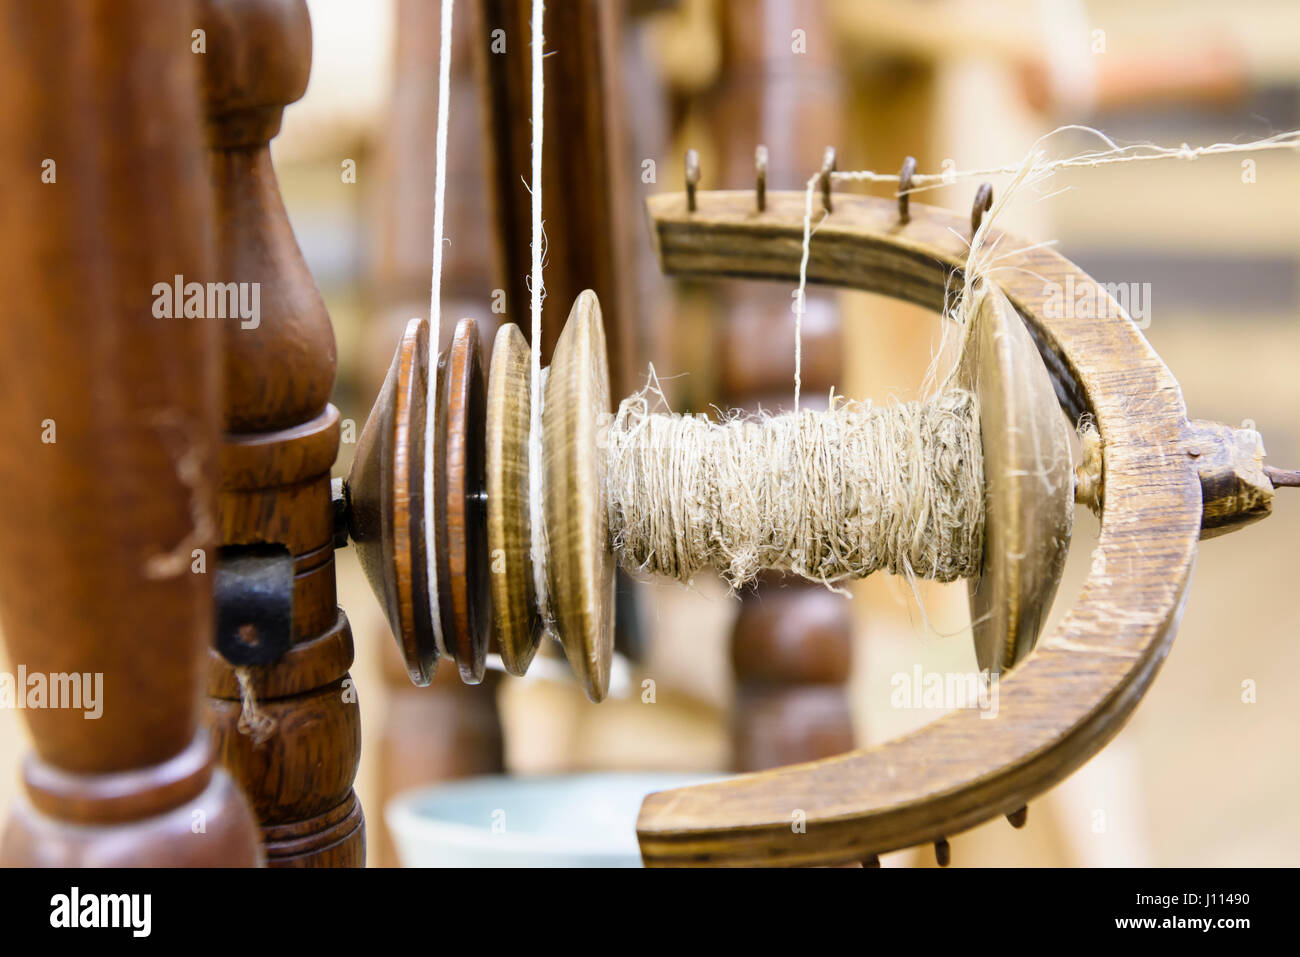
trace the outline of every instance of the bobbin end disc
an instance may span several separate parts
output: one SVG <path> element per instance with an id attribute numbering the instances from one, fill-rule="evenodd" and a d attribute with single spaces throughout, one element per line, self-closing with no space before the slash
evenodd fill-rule
<path id="1" fill-rule="evenodd" d="M 488 584 L 489 568 L 486 535 L 485 419 L 486 411 L 486 386 L 482 366 L 480 341 L 475 320 L 466 318 L 458 321 L 447 349 L 439 356 L 432 465 L 434 472 L 434 515 L 439 615 L 445 650 L 455 659 L 463 682 L 477 685 L 484 676 L 491 625 L 491 609 Z"/>
<path id="2" fill-rule="evenodd" d="M 1001 290 L 987 280 L 982 286 L 964 346 L 961 376 L 978 397 L 986 495 L 985 541 L 980 575 L 968 582 L 972 624 L 978 667 L 993 674 L 1011 669 L 1033 649 L 1059 584 L 1072 530 L 1073 510 L 1073 474 L 1068 427 L 1060 408 L 1050 376 L 1025 325 Z"/>
<path id="3" fill-rule="evenodd" d="M 548 547 L 547 581 L 551 614 L 571 666 L 592 702 L 602 701 L 608 690 L 613 643 L 614 559 L 610 549 L 606 506 L 604 442 L 602 433 L 610 421 L 610 387 L 602 318 L 596 294 L 588 289 L 577 297 L 556 346 L 545 385 L 543 412 L 545 511 Z"/>
<path id="4" fill-rule="evenodd" d="M 511 322 L 501 326 L 495 337 L 488 380 L 486 423 L 487 517 L 487 544 L 491 565 L 489 579 L 498 646 L 506 671 L 523 676 L 537 651 L 541 633 L 541 619 L 537 613 L 532 562 L 528 452 L 531 400 L 530 349 L 519 328 Z"/>
<path id="5" fill-rule="evenodd" d="M 413 318 L 407 325 L 392 364 L 359 439 L 347 484 L 349 499 L 349 533 L 362 568 L 394 634 L 411 680 L 418 686 L 428 685 L 436 670 L 438 647 L 432 628 L 425 561 L 424 508 L 424 452 L 429 370 L 429 320 Z"/>

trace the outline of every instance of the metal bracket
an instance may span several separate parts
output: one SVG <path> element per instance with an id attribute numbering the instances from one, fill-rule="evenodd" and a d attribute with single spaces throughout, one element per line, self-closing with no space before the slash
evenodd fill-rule
<path id="1" fill-rule="evenodd" d="M 224 547 L 215 573 L 214 596 L 216 608 L 216 648 L 233 666 L 270 665 L 280 659 L 290 647 L 293 616 L 294 565 L 292 556 L 285 546 L 265 544 Z"/>

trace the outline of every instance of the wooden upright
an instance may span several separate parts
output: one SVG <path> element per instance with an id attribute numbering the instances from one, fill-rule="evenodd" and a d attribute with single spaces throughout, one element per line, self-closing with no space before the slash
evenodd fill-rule
<path id="1" fill-rule="evenodd" d="M 212 267 L 212 211 L 203 146 L 191 3 L 172 0 L 34 3 L 2 0 L 0 15 L 0 111 L 7 129 L 0 142 L 0 286 L 7 296 L 0 328 L 0 469 L 8 507 L 0 529 L 0 627 L 6 639 L 11 680 L 19 676 L 34 750 L 23 766 L 24 786 L 0 843 L 0 863 L 13 866 L 249 866 L 262 858 L 255 823 L 243 797 L 214 759 L 201 719 L 203 659 L 212 636 L 212 572 L 218 533 L 216 498 L 220 325 L 209 318 L 163 318 L 174 277 L 203 282 Z"/>
<path id="2" fill-rule="evenodd" d="M 545 11 L 546 57 L 544 61 L 545 121 L 543 181 L 547 251 L 543 311 L 541 355 L 547 365 L 573 303 L 583 290 L 592 289 L 599 298 L 605 328 L 612 394 L 622 396 L 633 377 L 633 360 L 639 353 L 629 270 L 634 258 L 630 250 L 626 202 L 628 178 L 623 155 L 619 60 L 623 4 L 591 0 L 570 0 L 549 5 Z M 506 318 L 516 322 L 526 337 L 530 336 L 528 279 L 531 259 L 530 196 L 525 182 L 530 168 L 532 133 L 527 117 L 531 95 L 530 0 L 475 0 L 472 10 L 480 33 L 473 48 L 482 85 L 487 129 L 488 180 L 497 243 L 499 284 L 506 290 Z M 494 36 L 504 38 L 504 51 L 492 45 Z"/>
<path id="3" fill-rule="evenodd" d="M 853 728 L 845 687 L 851 673 L 852 627 L 846 602 L 820 585 L 791 577 L 767 575 L 760 588 L 743 592 L 730 643 L 737 694 L 732 726 L 735 769 L 749 771 L 831 756 L 853 748 Z M 804 183 L 822 160 L 824 146 L 839 142 L 842 98 L 824 2 L 794 4 L 788 0 L 756 0 L 723 8 L 724 84 L 717 92 L 717 124 L 723 182 L 736 185 L 755 181 L 755 144 L 767 145 L 767 182 L 780 189 Z M 728 315 L 718 331 L 718 381 L 724 402 L 738 407 L 789 408 L 792 404 L 792 318 L 788 298 L 751 282 L 728 289 Z M 802 406 L 824 408 L 830 387 L 840 384 L 842 341 L 833 295 L 808 293 L 803 330 Z M 808 52 L 794 54 L 791 45 L 795 29 L 806 33 Z"/>
<path id="4" fill-rule="evenodd" d="M 337 358 L 330 320 L 287 221 L 271 160 L 268 142 L 278 133 L 283 107 L 304 95 L 310 70 L 311 28 L 304 0 L 202 0 L 198 26 L 206 31 L 203 80 L 217 230 L 217 280 L 259 284 L 260 317 L 223 324 L 224 436 L 220 461 L 219 525 L 224 557 L 240 556 L 259 546 L 283 546 L 292 558 L 292 621 L 289 649 L 276 662 L 249 666 L 240 674 L 215 648 L 209 654 L 208 687 L 215 735 L 222 761 L 243 787 L 260 821 L 269 866 L 363 866 L 365 857 L 364 818 L 352 786 L 360 756 L 360 721 L 356 690 L 348 673 L 354 655 L 348 618 L 337 608 L 330 475 L 340 438 L 340 413 L 329 401 Z M 260 734 L 249 726 L 245 691 L 251 691 L 251 707 L 272 724 Z"/>

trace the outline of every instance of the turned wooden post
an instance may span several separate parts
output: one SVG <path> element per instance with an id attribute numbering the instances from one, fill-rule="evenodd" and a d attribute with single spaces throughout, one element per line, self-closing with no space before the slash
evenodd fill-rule
<path id="1" fill-rule="evenodd" d="M 621 397 L 634 377 L 633 362 L 640 353 L 631 297 L 634 285 L 628 273 L 634 261 L 627 222 L 628 175 L 623 150 L 619 63 L 622 5 L 601 0 L 568 0 L 548 5 L 545 13 L 546 57 L 544 61 L 545 129 L 543 148 L 543 186 L 547 250 L 543 312 L 541 359 L 546 365 L 575 299 L 585 289 L 593 289 L 599 298 L 605 327 L 612 394 Z M 532 138 L 528 105 L 531 101 L 530 0 L 475 0 L 473 9 L 478 31 L 473 53 L 481 76 L 488 137 L 488 185 L 495 222 L 499 284 L 507 293 L 507 316 L 528 338 L 531 334 L 528 285 L 531 257 L 529 176 Z M 506 52 L 493 52 L 493 31 L 502 31 Z"/>
<path id="2" fill-rule="evenodd" d="M 250 647 L 234 649 L 259 661 L 237 670 L 230 651 L 209 653 L 208 690 L 216 740 L 224 764 L 244 788 L 260 821 L 269 866 L 363 866 L 365 853 L 364 818 L 352 787 L 360 755 L 360 720 L 356 691 L 348 672 L 354 653 L 349 623 L 336 602 L 331 470 L 339 445 L 340 413 L 328 402 L 337 364 L 330 320 L 287 221 L 271 160 L 268 142 L 279 130 L 283 107 L 303 96 L 311 66 L 311 28 L 304 0 L 202 0 L 197 25 L 206 31 L 203 82 L 217 231 L 216 279 L 258 290 L 259 316 L 223 322 L 224 396 L 219 505 L 223 571 L 242 570 L 227 605 L 218 606 Z M 262 582 L 271 590 L 260 598 L 283 610 L 286 587 L 292 591 L 290 634 L 259 616 L 253 594 Z M 282 650 L 269 656 L 257 653 L 278 644 Z M 251 691 L 252 709 L 241 699 Z"/>
<path id="3" fill-rule="evenodd" d="M 0 530 L 0 620 L 13 668 L 42 678 L 48 697 L 25 715 L 35 748 L 23 767 L 24 788 L 0 843 L 0 864 L 21 866 L 249 866 L 261 860 L 256 825 L 243 796 L 215 762 L 201 721 L 201 665 L 212 634 L 212 574 L 215 555 L 220 323 L 207 318 L 161 318 L 156 284 L 168 292 L 175 276 L 202 282 L 212 274 L 212 221 L 199 110 L 197 59 L 189 48 L 195 13 L 189 3 L 164 0 L 97 2 L 4 0 L 0 7 L 0 109 L 7 130 L 0 138 L 0 284 L 7 294 L 0 334 L 0 466 L 8 506 Z M 79 679 L 81 700 L 66 708 L 73 679 Z M 16 692 L 32 705 L 30 677 Z"/>
<path id="4" fill-rule="evenodd" d="M 765 576 L 761 587 L 744 593 L 732 634 L 732 659 L 736 682 L 732 759 L 737 770 L 755 770 L 829 756 L 853 748 L 852 721 L 844 686 L 851 674 L 852 622 L 844 599 L 801 579 Z M 755 182 L 755 145 L 766 144 L 768 188 L 800 188 L 822 161 L 823 149 L 838 142 L 841 93 L 832 57 L 826 12 L 821 2 L 795 4 L 785 0 L 752 0 L 725 6 L 722 32 L 726 65 L 715 118 L 721 160 L 720 181 L 735 189 Z M 718 385 L 725 401 L 739 408 L 761 405 L 769 411 L 793 406 L 793 323 L 788 296 L 774 295 L 773 287 L 748 284 L 728 289 L 728 315 L 718 330 Z M 803 330 L 802 407 L 824 407 L 829 388 L 840 383 L 842 343 L 833 295 L 809 293 Z M 795 29 L 804 31 L 808 52 L 795 54 L 791 45 Z"/>

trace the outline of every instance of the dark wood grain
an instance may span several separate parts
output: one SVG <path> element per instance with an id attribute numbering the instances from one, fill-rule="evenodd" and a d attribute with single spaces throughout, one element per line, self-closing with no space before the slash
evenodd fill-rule
<path id="1" fill-rule="evenodd" d="M 220 325 L 207 319 L 155 319 L 152 287 L 177 275 L 206 280 L 212 268 L 212 208 L 206 175 L 195 59 L 186 42 L 195 21 L 192 4 L 162 0 L 30 3 L 8 0 L 0 4 L 0 110 L 6 130 L 0 138 L 0 279 L 9 301 L 0 330 L 0 463 L 9 508 L 0 528 L 0 621 L 12 670 L 101 678 L 98 719 L 87 720 L 88 706 L 24 710 L 34 749 L 23 765 L 24 785 L 0 843 L 0 864 L 27 866 L 249 866 L 262 859 L 252 814 L 231 779 L 215 763 L 200 717 L 202 661 L 213 632 L 212 575 L 218 537 L 216 494 Z M 55 161 L 53 181 L 42 182 L 42 157 Z"/>
<path id="2" fill-rule="evenodd" d="M 409 321 L 403 339 L 360 437 L 348 480 L 349 530 L 361 567 L 382 607 L 411 682 L 424 687 L 433 679 L 439 655 L 438 641 L 434 633 L 427 578 L 425 538 L 425 440 L 428 409 L 430 332 L 427 318 Z"/>
<path id="3" fill-rule="evenodd" d="M 433 455 L 439 602 L 444 642 L 466 684 L 477 684 L 483 680 L 491 622 L 486 529 L 485 419 L 486 415 L 486 386 L 475 320 L 463 319 L 456 325 L 450 345 L 439 358 L 435 442 Z"/>
<path id="4" fill-rule="evenodd" d="M 623 153 L 620 60 L 621 4 L 599 0 L 568 0 L 548 5 L 545 12 L 546 37 L 543 172 L 547 261 L 542 344 L 533 343 L 547 365 L 573 302 L 588 287 L 598 295 L 605 321 L 612 388 L 621 396 L 633 377 L 633 360 L 639 353 L 629 272 L 628 173 Z M 531 103 L 530 0 L 475 0 L 472 8 L 478 31 L 471 48 L 478 67 L 488 133 L 488 182 L 498 248 L 498 285 L 507 291 L 507 316 L 530 336 L 528 278 L 531 249 L 529 175 L 531 167 Z M 493 29 L 505 30 L 506 53 L 492 53 L 490 34 Z"/>

